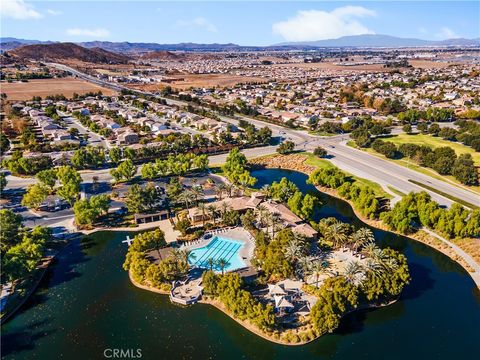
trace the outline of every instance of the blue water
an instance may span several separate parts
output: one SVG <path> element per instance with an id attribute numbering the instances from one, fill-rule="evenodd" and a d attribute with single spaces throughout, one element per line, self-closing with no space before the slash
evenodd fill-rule
<path id="1" fill-rule="evenodd" d="M 224 259 L 228 262 L 223 271 L 231 271 L 246 267 L 245 263 L 239 254 L 239 250 L 245 245 L 241 242 L 219 236 L 215 236 L 210 242 L 209 244 L 203 247 L 192 250 L 189 256 L 188 260 L 191 265 L 195 265 L 201 268 L 209 268 L 208 260 L 211 258 L 216 262 L 220 259 Z M 212 269 L 216 271 L 221 271 L 221 267 L 215 264 Z"/>

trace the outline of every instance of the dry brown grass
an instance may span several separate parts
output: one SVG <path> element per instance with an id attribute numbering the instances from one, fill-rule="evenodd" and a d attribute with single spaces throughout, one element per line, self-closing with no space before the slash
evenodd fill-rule
<path id="1" fill-rule="evenodd" d="M 43 98 L 49 95 L 54 95 L 61 94 L 68 98 L 72 97 L 73 93 L 84 94 L 88 92 L 95 92 L 102 91 L 103 94 L 108 95 L 114 95 L 116 92 L 85 81 L 72 78 L 62 78 L 60 79 L 40 79 L 30 80 L 27 82 L 18 82 L 12 83 L 2 82 L 0 85 L 1 91 L 7 94 L 9 100 L 18 100 L 16 101 L 30 100 L 34 96 L 39 96 Z"/>
<path id="2" fill-rule="evenodd" d="M 169 75 L 170 78 L 177 79 L 170 83 L 163 82 L 158 84 L 136 85 L 130 86 L 138 89 L 139 88 L 146 91 L 157 91 L 166 86 L 170 86 L 177 89 L 182 90 L 192 87 L 207 87 L 205 88 L 214 87 L 230 87 L 240 83 L 266 82 L 267 79 L 259 77 L 240 76 L 228 74 L 184 74 L 180 75 Z"/>
<path id="3" fill-rule="evenodd" d="M 476 262 L 480 264 L 480 239 L 466 238 L 464 239 L 457 239 L 452 241 L 461 248 L 470 255 L 471 255 Z"/>

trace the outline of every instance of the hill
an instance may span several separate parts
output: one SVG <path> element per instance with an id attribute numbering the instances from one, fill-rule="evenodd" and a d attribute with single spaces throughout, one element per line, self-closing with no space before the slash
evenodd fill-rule
<path id="1" fill-rule="evenodd" d="M 9 56 L 23 60 L 28 59 L 40 61 L 74 60 L 93 63 L 118 64 L 126 63 L 131 59 L 124 55 L 115 53 L 99 48 L 88 49 L 73 43 L 54 43 L 52 44 L 41 44 L 25 45 L 8 51 Z"/>
<path id="2" fill-rule="evenodd" d="M 145 60 L 151 60 L 170 61 L 180 61 L 186 59 L 186 55 L 184 54 L 174 53 L 169 51 L 163 50 L 159 50 L 161 51 L 154 51 L 146 53 L 140 57 Z"/>

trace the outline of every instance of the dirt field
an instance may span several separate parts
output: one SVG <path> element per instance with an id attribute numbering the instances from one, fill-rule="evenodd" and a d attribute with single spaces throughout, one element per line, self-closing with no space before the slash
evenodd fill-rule
<path id="1" fill-rule="evenodd" d="M 73 93 L 84 94 L 88 92 L 92 92 L 102 91 L 103 94 L 108 95 L 112 95 L 116 93 L 112 90 L 108 89 L 80 80 L 71 78 L 64 78 L 60 79 L 40 79 L 30 80 L 26 83 L 20 82 L 11 83 L 3 82 L 0 83 L 1 92 L 6 93 L 8 97 L 7 100 L 29 100 L 34 96 L 39 96 L 43 98 L 49 95 L 53 95 L 62 94 L 68 98 L 72 97 Z"/>
<path id="2" fill-rule="evenodd" d="M 179 80 L 168 83 L 164 82 L 157 84 L 139 85 L 141 86 L 134 85 L 133 87 L 148 91 L 156 91 L 168 85 L 181 90 L 190 88 L 191 87 L 226 87 L 233 86 L 240 83 L 261 82 L 265 82 L 268 80 L 260 77 L 254 77 L 240 76 L 225 74 L 183 74 L 181 75 L 170 75 L 168 76 Z"/>

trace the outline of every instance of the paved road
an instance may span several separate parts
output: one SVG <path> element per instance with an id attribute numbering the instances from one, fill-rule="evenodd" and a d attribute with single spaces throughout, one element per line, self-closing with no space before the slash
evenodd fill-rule
<path id="1" fill-rule="evenodd" d="M 297 150 L 307 150 L 311 151 L 318 146 L 324 147 L 333 156 L 331 160 L 335 165 L 353 174 L 376 182 L 385 187 L 389 185 L 404 193 L 412 191 L 427 191 L 440 205 L 450 206 L 452 201 L 434 192 L 427 190 L 408 181 L 409 179 L 417 181 L 468 202 L 480 205 L 480 196 L 476 193 L 418 172 L 406 168 L 356 149 L 346 146 L 345 141 L 347 137 L 342 135 L 329 137 L 323 137 L 310 134 L 305 131 L 290 129 L 253 119 L 243 117 L 247 120 L 257 126 L 269 126 L 272 130 L 273 136 L 278 136 L 295 141 Z M 82 73 L 76 70 L 60 64 L 50 64 L 64 70 L 69 71 L 81 78 L 99 85 L 109 87 L 118 91 L 127 88 L 116 84 L 112 84 Z M 243 151 L 248 157 L 259 156 L 274 152 L 275 147 L 251 149 Z M 168 104 L 180 106 L 187 104 L 178 100 L 165 99 Z M 224 156 L 211 157 L 211 163 L 221 162 Z M 237 120 L 222 115 L 221 119 L 235 124 Z M 155 95 L 147 92 L 140 92 L 149 95 Z"/>
<path id="2" fill-rule="evenodd" d="M 81 135 L 88 134 L 88 145 L 93 146 L 100 147 L 109 148 L 109 144 L 107 140 L 100 135 L 92 131 L 81 124 L 79 120 L 74 117 L 62 112 L 57 110 L 58 114 L 63 118 L 64 125 L 68 128 L 76 128 Z"/>

